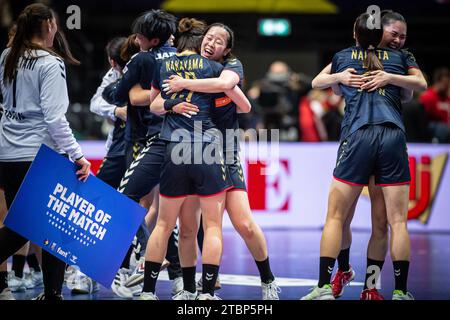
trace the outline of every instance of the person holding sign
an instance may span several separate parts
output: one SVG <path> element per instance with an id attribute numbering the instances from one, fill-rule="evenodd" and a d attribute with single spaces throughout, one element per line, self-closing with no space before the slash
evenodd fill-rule
<path id="1" fill-rule="evenodd" d="M 0 58 L 0 84 L 4 102 L 5 115 L 1 118 L 0 135 L 0 171 L 2 172 L 7 206 L 9 208 L 33 160 L 43 143 L 59 153 L 65 154 L 80 167 L 76 173 L 81 181 L 85 181 L 90 173 L 90 164 L 84 157 L 80 147 L 75 139 L 65 116 L 69 103 L 64 60 L 74 64 L 80 64 L 72 55 L 63 34 L 58 31 L 54 12 L 48 7 L 42 4 L 31 4 L 22 11 L 17 20 L 17 32 L 11 46 L 4 51 Z M 61 290 L 64 279 L 65 263 L 56 258 L 44 250 L 42 256 L 42 266 L 44 278 L 44 293 L 37 297 L 38 300 L 62 300 Z M 6 227 L 1 227 L 0 232 L 0 264 L 25 244 L 28 240 Z M 4 289 L 4 280 L 0 278 L 0 291 Z"/>

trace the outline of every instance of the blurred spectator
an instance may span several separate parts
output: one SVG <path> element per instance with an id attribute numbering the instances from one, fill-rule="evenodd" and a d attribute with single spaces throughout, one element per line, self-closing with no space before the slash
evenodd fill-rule
<path id="1" fill-rule="evenodd" d="M 299 106 L 299 121 L 301 136 L 299 141 L 308 142 L 331 141 L 338 141 L 340 134 L 340 128 L 343 116 L 343 99 L 333 93 L 331 89 L 327 90 L 320 90 L 314 89 L 309 92 L 309 94 L 301 99 Z"/>
<path id="2" fill-rule="evenodd" d="M 424 106 L 420 103 L 419 98 L 419 94 L 414 91 L 414 98 L 410 102 L 402 104 L 402 114 L 404 125 L 405 125 L 407 142 L 414 142 L 425 143 L 430 142 L 431 138 L 428 128 L 428 122 L 427 117 Z"/>
<path id="3" fill-rule="evenodd" d="M 420 102 L 424 105 L 429 122 L 428 127 L 432 136 L 433 141 L 441 143 L 450 143 L 450 98 L 449 94 L 450 84 L 450 76 L 449 69 L 445 68 L 440 68 L 435 71 L 433 79 L 433 86 L 423 93 L 420 97 Z"/>
<path id="4" fill-rule="evenodd" d="M 289 67 L 285 62 L 279 61 L 275 61 L 270 65 L 269 69 L 264 78 L 256 82 L 249 91 L 249 95 L 258 115 L 261 117 L 262 127 L 266 129 L 280 129 L 280 140 L 289 140 L 293 141 L 298 140 L 298 132 L 297 111 L 295 107 L 298 103 L 299 98 L 302 87 L 302 79 L 300 75 L 291 71 Z"/>

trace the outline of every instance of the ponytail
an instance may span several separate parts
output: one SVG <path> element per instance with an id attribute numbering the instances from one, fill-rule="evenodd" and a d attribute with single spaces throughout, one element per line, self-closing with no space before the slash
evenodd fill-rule
<path id="1" fill-rule="evenodd" d="M 381 41 L 383 34 L 383 28 L 369 28 L 369 24 L 368 21 L 374 18 L 367 13 L 363 13 L 356 19 L 354 27 L 355 36 L 358 43 L 361 48 L 367 50 L 363 64 L 369 71 L 378 70 L 383 70 L 383 65 L 379 59 L 375 49 Z"/>

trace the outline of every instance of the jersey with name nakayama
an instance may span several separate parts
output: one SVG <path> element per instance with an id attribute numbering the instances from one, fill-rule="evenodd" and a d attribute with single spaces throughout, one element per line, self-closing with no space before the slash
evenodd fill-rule
<path id="1" fill-rule="evenodd" d="M 214 103 L 213 120 L 219 130 L 221 131 L 223 139 L 223 147 L 225 151 L 239 151 L 239 124 L 236 104 L 227 96 L 224 94 L 219 94 L 215 99 Z M 241 89 L 244 77 L 243 65 L 240 60 L 233 57 L 226 60 L 223 63 L 224 70 L 230 70 L 236 73 L 239 77 L 239 81 L 238 85 Z"/>
<path id="2" fill-rule="evenodd" d="M 163 99 L 175 99 L 179 98 L 185 101 L 195 105 L 199 108 L 199 112 L 190 118 L 172 112 L 165 115 L 161 135 L 161 139 L 174 142 L 186 142 L 187 138 L 191 142 L 215 142 L 220 143 L 219 132 L 212 118 L 212 113 L 214 102 L 215 94 L 209 94 L 183 90 L 179 92 L 169 95 L 162 91 L 161 92 Z M 154 87 L 160 90 L 164 79 L 168 79 L 172 75 L 178 75 L 187 79 L 198 79 L 218 77 L 223 68 L 221 64 L 207 59 L 197 54 L 179 54 L 164 61 L 161 66 L 160 73 L 155 76 Z"/>
<path id="3" fill-rule="evenodd" d="M 389 84 L 372 92 L 351 87 L 341 84 L 339 85 L 346 102 L 344 118 L 341 126 L 342 130 L 341 138 L 344 138 L 365 125 L 373 125 L 386 123 L 390 123 L 394 124 L 404 131 L 405 130 L 402 119 L 401 91 L 400 87 Z M 408 68 L 419 68 L 412 54 L 404 50 L 398 51 L 386 48 L 387 49 L 376 49 L 375 52 L 383 66 L 385 72 L 401 75 L 407 74 Z M 363 62 L 367 52 L 359 47 L 355 46 L 343 50 L 335 54 L 333 58 L 331 72 L 336 73 L 341 72 L 349 68 L 354 68 L 358 74 L 363 75 L 368 71 Z"/>

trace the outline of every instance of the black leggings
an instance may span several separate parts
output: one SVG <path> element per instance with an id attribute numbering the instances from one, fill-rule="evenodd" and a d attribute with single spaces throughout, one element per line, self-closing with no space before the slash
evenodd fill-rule
<path id="1" fill-rule="evenodd" d="M 52 296 L 61 294 L 62 286 L 64 281 L 65 263 L 44 250 L 42 250 L 42 266 L 44 286 L 44 293 L 47 298 Z M 30 166 L 32 162 L 0 162 L 0 167 L 3 183 L 7 208 L 10 207 Z M 0 230 L 0 262 L 1 264 L 26 244 L 29 240 L 21 236 L 7 227 L 2 227 Z"/>

